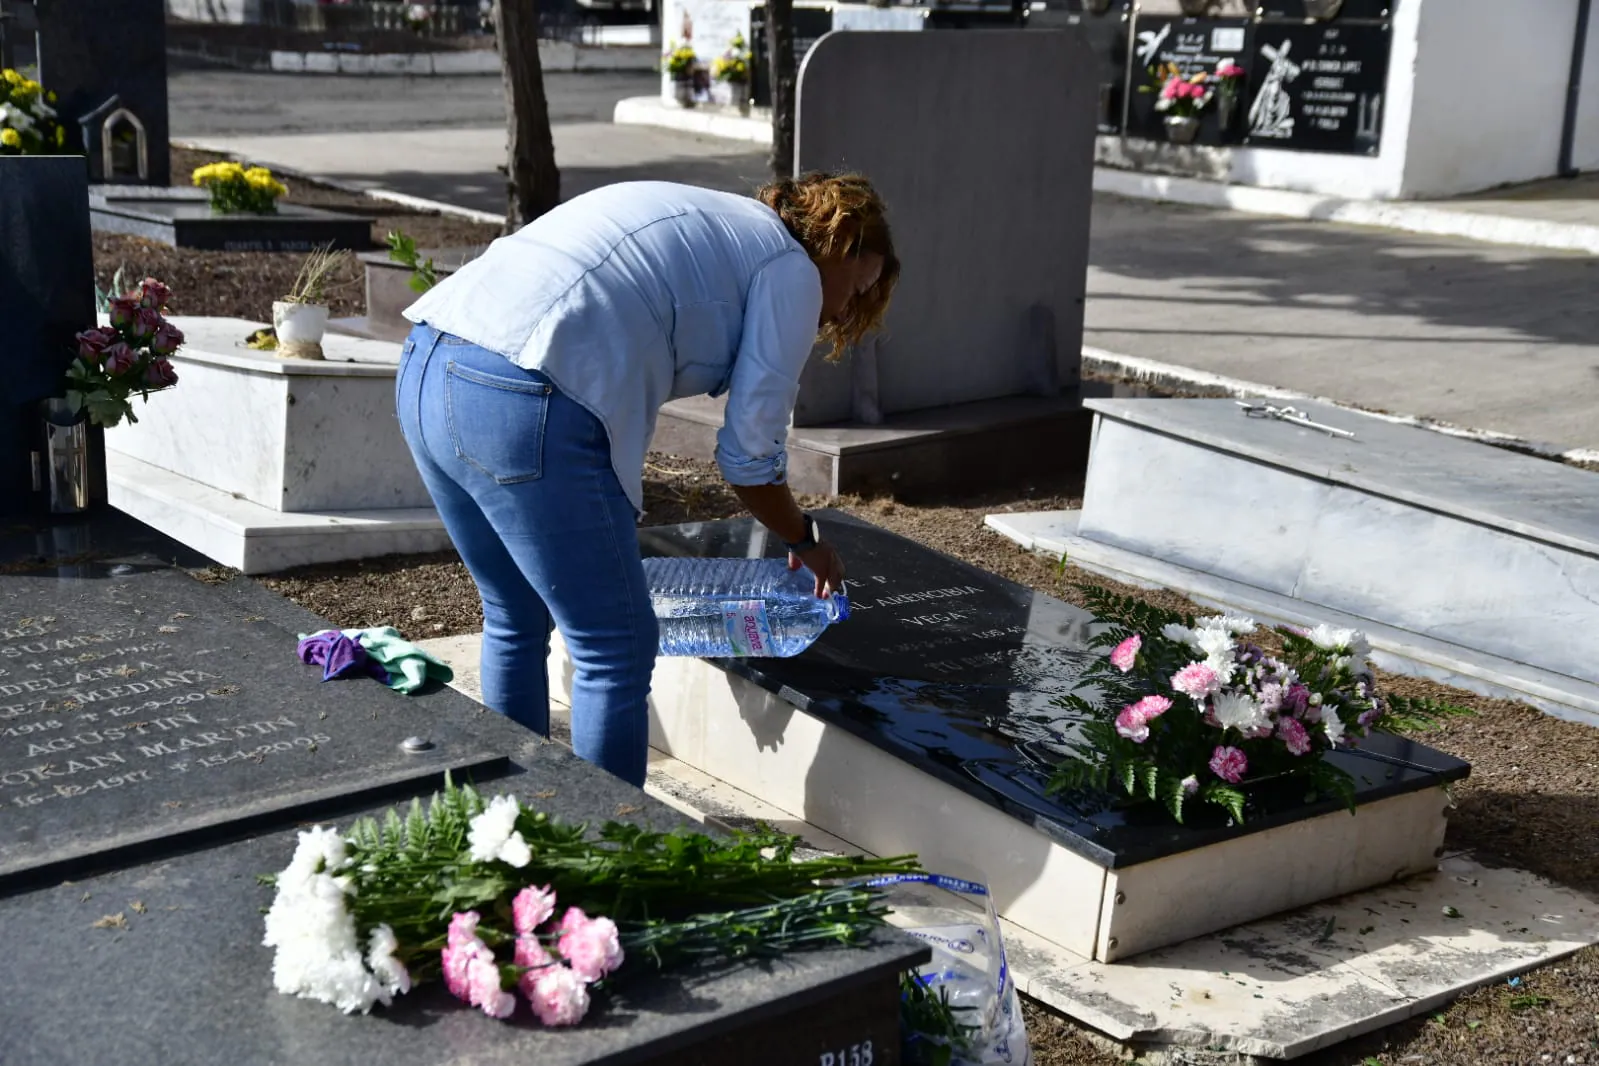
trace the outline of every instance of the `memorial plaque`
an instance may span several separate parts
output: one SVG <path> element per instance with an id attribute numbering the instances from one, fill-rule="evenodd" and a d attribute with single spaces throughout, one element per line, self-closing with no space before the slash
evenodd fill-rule
<path id="1" fill-rule="evenodd" d="M 1085 13 L 1079 0 L 1065 10 L 1047 8 L 1032 12 L 1026 22 L 1030 29 L 1070 29 L 1079 32 L 1090 48 L 1100 69 L 1100 91 L 1097 114 L 1098 132 L 1107 136 L 1122 133 L 1126 107 L 1129 43 L 1132 17 L 1130 0 L 1120 0 L 1102 14 Z"/>
<path id="2" fill-rule="evenodd" d="M 1150 69 L 1174 64 L 1185 78 L 1201 72 L 1212 74 L 1225 62 L 1232 62 L 1248 70 L 1256 24 L 1246 19 L 1168 18 L 1139 16 L 1134 23 L 1127 106 L 1126 134 L 1158 141 L 1167 140 L 1163 113 L 1155 110 L 1163 82 L 1150 75 Z M 1247 105 L 1244 85 L 1239 85 L 1231 103 L 1219 91 L 1200 115 L 1200 131 L 1195 143 L 1215 145 L 1239 142 L 1242 136 Z"/>
<path id="3" fill-rule="evenodd" d="M 763 5 L 755 5 L 750 10 L 751 90 L 754 107 L 771 107 L 770 69 L 768 65 L 769 43 Z M 833 14 L 830 8 L 796 7 L 792 11 L 794 55 L 797 93 L 797 72 L 815 41 L 833 29 Z"/>
<path id="4" fill-rule="evenodd" d="M 1057 752 L 1078 727 L 1072 713 L 1053 705 L 1057 696 L 1075 689 L 1092 653 L 1085 650 L 1096 621 L 1082 610 L 836 512 L 820 512 L 823 536 L 837 546 L 847 568 L 852 617 L 828 630 L 810 650 L 795 659 L 728 659 L 719 665 L 930 774 L 1032 825 L 1063 845 L 1109 867 L 1128 866 L 1343 808 L 1336 801 L 1305 805 L 1303 786 L 1257 790 L 1247 826 L 1230 828 L 1219 810 L 1190 811 L 1186 825 L 1175 825 L 1164 810 L 1108 795 L 1047 796 L 1045 786 Z M 1361 749 L 1327 756 L 1355 776 L 1362 804 L 1466 776 L 1469 764 L 1402 738 L 1378 735 Z M 783 555 L 781 546 L 750 519 L 641 530 L 646 555 L 725 556 Z"/>
<path id="5" fill-rule="evenodd" d="M 1245 65 L 1250 70 L 1245 143 L 1252 147 L 1272 147 L 1311 152 L 1370 155 L 1379 153 L 1392 37 L 1390 26 L 1339 22 L 1327 24 L 1260 24 L 1253 42 L 1254 63 Z"/>
<path id="6" fill-rule="evenodd" d="M 1341 24 L 1350 21 L 1381 21 L 1391 17 L 1401 0 L 1343 0 L 1341 8 L 1331 21 Z M 1306 0 L 1258 0 L 1258 13 L 1266 19 L 1279 19 L 1304 20 L 1310 17 Z"/>
<path id="7" fill-rule="evenodd" d="M 81 542 L 65 560 L 35 532 L 19 530 L 0 535 L 0 888 L 160 841 L 171 845 L 227 825 L 247 825 L 327 800 L 405 784 L 417 788 L 446 771 L 494 770 L 504 754 L 472 741 L 447 719 L 453 709 L 460 723 L 475 706 L 450 690 L 406 698 L 365 677 L 322 684 L 320 672 L 296 658 L 297 633 L 282 626 L 246 596 L 265 597 L 258 587 L 207 584 L 170 560 L 188 553 L 152 538 L 146 550 L 129 554 L 131 522 L 109 520 L 105 531 L 80 527 Z M 401 744 L 415 735 L 429 741 L 424 751 L 407 751 Z"/>

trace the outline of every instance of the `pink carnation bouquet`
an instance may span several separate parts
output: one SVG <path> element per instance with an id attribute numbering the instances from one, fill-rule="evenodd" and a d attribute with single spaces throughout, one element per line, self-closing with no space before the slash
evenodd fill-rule
<path id="1" fill-rule="evenodd" d="M 170 358 L 184 343 L 183 333 L 163 316 L 172 290 L 150 277 L 136 290 L 109 300 L 108 324 L 77 334 L 77 353 L 67 371 L 67 402 L 75 414 L 86 412 L 90 422 L 109 428 L 125 420 L 136 423 L 130 398 L 136 394 L 147 402 L 149 395 L 175 386 L 179 378 Z"/>
<path id="2" fill-rule="evenodd" d="M 885 924 L 887 909 L 869 879 L 916 871 L 913 858 L 794 857 L 799 838 L 768 832 L 715 837 L 681 830 L 663 834 L 612 821 L 593 833 L 526 807 L 511 794 L 486 799 L 471 788 L 448 783 L 425 811 L 421 803 L 355 824 L 346 835 L 322 825 L 303 832 L 287 868 L 262 880 L 276 891 L 265 919 L 264 944 L 274 949 L 273 976 L 276 990 L 356 1013 L 391 1004 L 420 985 L 438 980 L 462 1003 L 497 1021 L 524 1016 L 552 1029 L 576 1026 L 613 984 L 635 973 L 866 941 Z"/>
<path id="3" fill-rule="evenodd" d="M 1273 630 L 1282 650 L 1274 655 L 1247 638 L 1258 632 L 1254 621 L 1222 615 L 1197 618 L 1163 610 L 1092 587 L 1083 587 L 1090 611 L 1107 624 L 1092 646 L 1110 653 L 1091 664 L 1082 681 L 1098 691 L 1098 701 L 1073 693 L 1059 702 L 1085 721 L 1052 776 L 1050 791 L 1116 788 L 1137 799 L 1161 802 L 1179 823 L 1189 801 L 1216 804 L 1242 824 L 1251 785 L 1287 777 L 1302 777 L 1318 795 L 1338 797 L 1354 809 L 1354 778 L 1323 755 L 1353 745 L 1376 730 L 1424 729 L 1465 709 L 1432 701 L 1379 695 L 1365 637 L 1357 631 L 1330 627 Z"/>
<path id="4" fill-rule="evenodd" d="M 1213 93 L 1208 74 L 1202 71 L 1186 78 L 1172 68 L 1159 72 L 1161 86 L 1155 106 L 1157 112 L 1173 117 L 1186 118 L 1197 117 L 1211 101 Z"/>

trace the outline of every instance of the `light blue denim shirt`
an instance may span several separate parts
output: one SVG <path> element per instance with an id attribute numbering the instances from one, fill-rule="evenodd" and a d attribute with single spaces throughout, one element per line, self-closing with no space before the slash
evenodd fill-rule
<path id="1" fill-rule="evenodd" d="M 666 400 L 701 394 L 729 396 L 714 456 L 728 482 L 737 485 L 777 484 L 786 478 L 785 442 L 803 368 L 817 337 L 823 295 L 818 269 L 769 207 L 748 197 L 663 182 L 632 182 L 604 187 L 566 202 L 490 248 L 416 301 L 404 315 L 548 375 L 556 387 L 594 413 L 608 431 L 613 466 L 634 507 L 643 511 L 642 470 L 660 407 Z"/>

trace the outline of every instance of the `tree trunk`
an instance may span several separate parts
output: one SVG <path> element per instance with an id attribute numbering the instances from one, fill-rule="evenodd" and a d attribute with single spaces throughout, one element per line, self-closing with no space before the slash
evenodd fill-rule
<path id="1" fill-rule="evenodd" d="M 793 178 L 795 165 L 796 99 L 797 72 L 794 51 L 793 7 L 792 0 L 765 0 L 772 109 L 773 141 L 769 163 L 775 179 Z"/>
<path id="2" fill-rule="evenodd" d="M 508 136 L 507 184 L 508 204 L 505 232 L 514 232 L 560 203 L 560 175 L 556 163 L 538 46 L 539 42 L 536 0 L 494 0 L 494 11 L 506 104 Z"/>

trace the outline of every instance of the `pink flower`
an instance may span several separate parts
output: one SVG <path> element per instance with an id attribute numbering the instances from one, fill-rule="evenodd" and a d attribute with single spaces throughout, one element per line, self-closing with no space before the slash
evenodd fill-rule
<path id="1" fill-rule="evenodd" d="M 1110 663 L 1121 672 L 1125 674 L 1132 670 L 1136 662 L 1136 658 L 1141 648 L 1142 642 L 1141 637 L 1136 634 L 1122 641 L 1112 652 L 1110 656 Z"/>
<path id="2" fill-rule="evenodd" d="M 530 935 L 553 916 L 556 900 L 555 893 L 546 885 L 542 890 L 529 885 L 518 893 L 513 902 L 513 919 L 516 932 L 523 937 Z"/>
<path id="3" fill-rule="evenodd" d="M 127 345 L 119 341 L 107 347 L 103 353 L 104 367 L 109 374 L 118 375 L 126 373 L 134 368 L 138 361 L 138 355 Z"/>
<path id="4" fill-rule="evenodd" d="M 119 328 L 130 326 L 134 321 L 135 315 L 139 307 L 137 300 L 129 296 L 112 298 L 109 302 L 109 318 L 112 325 Z"/>
<path id="5" fill-rule="evenodd" d="M 1291 717 L 1286 717 L 1278 720 L 1277 734 L 1291 753 L 1297 756 L 1306 755 L 1310 750 L 1311 744 L 1308 732 L 1299 720 Z"/>
<path id="6" fill-rule="evenodd" d="M 1190 775 L 1181 781 L 1181 787 L 1186 795 L 1194 795 L 1199 789 L 1199 782 L 1197 776 Z"/>
<path id="7" fill-rule="evenodd" d="M 178 377 L 176 370 L 168 359 L 158 357 L 152 360 L 146 368 L 145 379 L 147 385 L 157 389 L 171 387 L 177 383 Z"/>
<path id="8" fill-rule="evenodd" d="M 1194 662 L 1180 669 L 1171 679 L 1171 685 L 1173 689 L 1199 700 L 1215 693 L 1220 689 L 1220 680 L 1214 669 L 1202 662 Z"/>
<path id="9" fill-rule="evenodd" d="M 471 1002 L 471 990 L 470 975 L 472 963 L 482 954 L 488 951 L 487 947 L 474 936 L 461 942 L 447 945 L 441 952 L 443 975 L 447 987 L 452 994 L 464 1001 Z"/>
<path id="10" fill-rule="evenodd" d="M 589 1007 L 589 996 L 584 981 L 573 971 L 563 966 L 553 966 L 541 972 L 528 996 L 533 1011 L 543 1024 L 554 1027 L 575 1025 L 583 1019 Z"/>
<path id="11" fill-rule="evenodd" d="M 1176 78 L 1169 78 L 1164 86 L 1161 93 L 1161 97 L 1168 100 L 1180 98 L 1182 94 L 1182 87 L 1185 83 Z"/>
<path id="12" fill-rule="evenodd" d="M 530 1000 L 534 998 L 537 981 L 550 966 L 558 965 L 538 939 L 530 936 L 522 936 L 517 939 L 515 945 L 514 964 L 525 971 L 518 977 L 518 985 L 524 995 Z"/>
<path id="13" fill-rule="evenodd" d="M 158 355 L 170 355 L 177 351 L 184 342 L 185 338 L 181 330 L 169 322 L 164 321 L 157 329 L 151 341 L 151 349 Z"/>
<path id="14" fill-rule="evenodd" d="M 1233 784 L 1239 783 L 1247 770 L 1247 760 L 1243 752 L 1236 747 L 1226 746 L 1217 746 L 1209 763 L 1209 768 L 1221 779 Z"/>
<path id="15" fill-rule="evenodd" d="M 1309 689 L 1305 685 L 1296 683 L 1290 686 L 1284 694 L 1280 706 L 1282 713 L 1298 716 L 1303 716 L 1308 708 Z"/>
<path id="16" fill-rule="evenodd" d="M 97 363 L 105 348 L 117 337 L 114 332 L 109 332 L 96 328 L 78 333 L 75 338 L 79 344 L 79 356 L 90 363 Z"/>
<path id="17" fill-rule="evenodd" d="M 619 942 L 619 933 L 613 921 L 603 917 L 591 919 L 580 909 L 572 908 L 567 910 L 561 922 L 558 950 L 575 972 L 586 981 L 592 983 L 615 971 L 623 962 L 624 954 Z"/>
<path id="18" fill-rule="evenodd" d="M 170 288 L 153 278 L 147 278 L 141 283 L 139 304 L 143 307 L 160 311 L 165 307 L 172 294 Z"/>
<path id="19" fill-rule="evenodd" d="M 1240 78 L 1246 75 L 1242 67 L 1231 61 L 1224 61 L 1218 67 L 1215 73 L 1218 78 Z"/>
<path id="20" fill-rule="evenodd" d="M 458 946 L 477 940 L 477 928 L 480 921 L 480 915 L 475 910 L 466 912 L 457 912 L 452 918 L 447 935 L 447 942 L 452 946 Z"/>
<path id="21" fill-rule="evenodd" d="M 157 331 L 165 322 L 159 311 L 146 307 L 141 306 L 135 310 L 132 323 L 128 329 L 133 338 L 143 340 L 153 337 Z"/>
<path id="22" fill-rule="evenodd" d="M 1171 706 L 1171 700 L 1155 695 L 1150 695 L 1123 709 L 1118 715 L 1115 722 L 1116 729 L 1120 735 L 1137 743 L 1144 743 L 1149 737 L 1148 723 L 1165 713 Z"/>
<path id="23" fill-rule="evenodd" d="M 516 997 L 502 988 L 500 970 L 492 954 L 485 947 L 468 962 L 467 975 L 469 999 L 472 1004 L 479 1007 L 486 1015 L 499 1019 L 507 1018 L 514 1012 Z"/>

